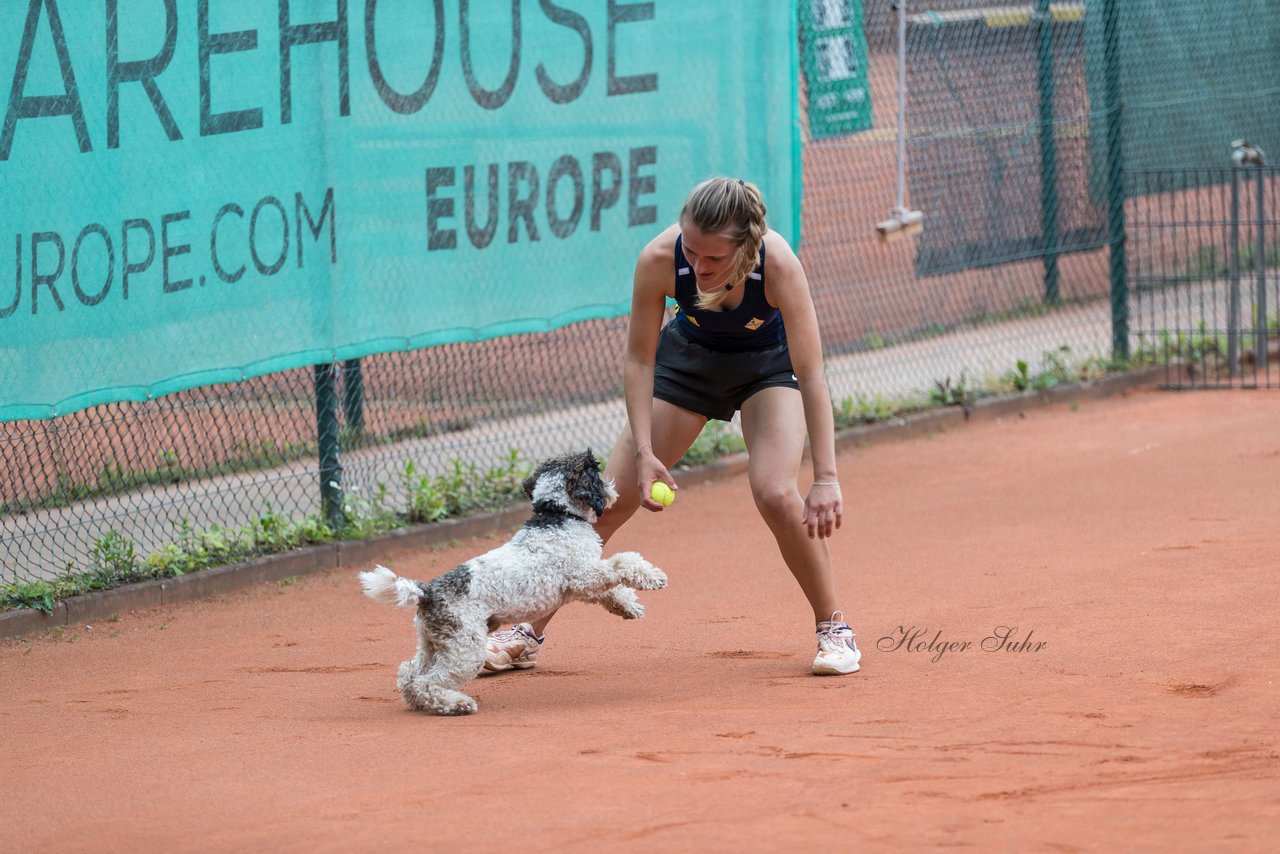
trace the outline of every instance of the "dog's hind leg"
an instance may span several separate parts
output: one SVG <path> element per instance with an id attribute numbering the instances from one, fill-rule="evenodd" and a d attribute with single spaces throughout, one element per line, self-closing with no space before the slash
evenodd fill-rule
<path id="1" fill-rule="evenodd" d="M 414 680 L 414 689 L 423 710 L 445 716 L 466 715 L 476 713 L 478 706 L 474 699 L 450 686 L 454 681 L 449 674 L 441 673 L 434 669 Z"/>
<path id="2" fill-rule="evenodd" d="M 413 659 L 403 662 L 399 667 L 396 685 L 406 705 L 411 709 L 417 711 L 432 711 L 431 702 L 423 687 L 425 678 L 432 670 L 439 655 L 438 646 L 429 635 L 422 633 L 420 637 L 420 646 Z"/>
<path id="3" fill-rule="evenodd" d="M 450 656 L 449 643 L 434 635 L 428 635 L 423 638 L 423 646 L 413 658 L 400 664 L 396 685 L 407 707 L 415 711 L 421 711 L 444 715 L 458 715 L 475 713 L 477 707 L 475 701 L 455 688 L 466 682 L 466 678 L 454 679 L 450 671 L 448 660 Z M 476 670 L 483 664 L 483 647 L 481 647 L 480 663 L 476 665 Z"/>
<path id="4" fill-rule="evenodd" d="M 475 700 L 456 689 L 467 680 L 458 679 L 438 661 L 425 671 L 419 671 L 412 667 L 412 662 L 406 662 L 402 667 L 398 684 L 405 702 L 412 709 L 442 715 L 464 715 L 473 713 L 478 709 Z"/>
<path id="5" fill-rule="evenodd" d="M 418 655 L 413 659 L 402 663 L 399 668 L 396 686 L 406 705 L 411 709 L 417 711 L 429 711 L 428 706 L 423 695 L 419 689 L 418 684 L 422 671 L 422 656 Z"/>
<path id="6" fill-rule="evenodd" d="M 414 680 L 414 688 L 425 709 L 440 715 L 463 715 L 475 713 L 478 707 L 475 700 L 458 689 L 477 675 L 484 662 L 487 626 L 482 622 L 476 625 L 461 626 L 449 636 L 436 638 L 436 655 L 431 667 Z"/>

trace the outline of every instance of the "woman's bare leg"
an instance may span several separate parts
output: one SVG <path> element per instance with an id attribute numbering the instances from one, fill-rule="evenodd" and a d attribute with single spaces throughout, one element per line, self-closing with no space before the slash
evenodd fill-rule
<path id="1" fill-rule="evenodd" d="M 797 390 L 786 387 L 771 387 L 754 394 L 742 407 L 742 425 L 749 453 L 749 479 L 757 508 L 774 536 L 784 561 L 800 586 L 814 613 L 815 623 L 828 620 L 838 608 L 833 571 L 826 541 L 820 538 L 810 538 L 803 522 L 805 500 L 798 490 L 798 478 L 807 432 L 801 397 Z"/>

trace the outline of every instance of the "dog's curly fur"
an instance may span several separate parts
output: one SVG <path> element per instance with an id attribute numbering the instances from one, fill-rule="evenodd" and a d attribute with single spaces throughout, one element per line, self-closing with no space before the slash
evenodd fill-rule
<path id="1" fill-rule="evenodd" d="M 591 450 L 544 461 L 522 484 L 533 505 L 533 515 L 506 544 L 462 564 L 427 583 L 401 578 L 383 565 L 359 574 L 364 593 L 372 599 L 417 609 L 418 648 L 414 658 L 400 665 L 397 686 L 409 708 L 445 715 L 471 714 L 477 710 L 476 701 L 459 690 L 484 665 L 487 634 L 502 624 L 538 621 L 572 600 L 593 602 L 626 619 L 642 618 L 644 610 L 634 591 L 665 588 L 667 576 L 637 553 L 623 552 L 602 560 L 602 543 L 592 525 L 618 496 L 611 481 L 606 481 Z"/>

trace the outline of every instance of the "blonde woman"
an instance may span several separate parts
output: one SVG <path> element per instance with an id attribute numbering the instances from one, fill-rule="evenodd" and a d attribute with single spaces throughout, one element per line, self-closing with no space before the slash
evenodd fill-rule
<path id="1" fill-rule="evenodd" d="M 821 675 L 847 674 L 859 670 L 860 652 L 838 606 L 827 540 L 842 523 L 843 505 L 836 467 L 832 407 L 823 371 L 819 327 L 804 269 L 784 238 L 767 227 L 765 205 L 758 188 L 737 178 L 715 178 L 697 185 L 686 200 L 679 220 L 645 246 L 636 264 L 624 377 L 628 423 L 611 452 L 605 474 L 616 482 L 620 498 L 598 521 L 596 529 L 604 542 L 641 507 L 654 512 L 664 508 L 649 496 L 655 480 L 677 488 L 669 469 L 686 453 L 709 419 L 730 420 L 738 411 L 749 456 L 749 479 L 756 506 L 775 538 L 784 560 L 813 610 L 819 647 L 811 671 Z M 537 624 L 524 623 L 490 636 L 485 669 L 495 671 L 534 667 L 550 616 Z M 801 496 L 798 484 L 806 436 L 810 445 L 814 475 L 807 496 Z M 663 326 L 667 297 L 677 301 L 676 317 Z"/>

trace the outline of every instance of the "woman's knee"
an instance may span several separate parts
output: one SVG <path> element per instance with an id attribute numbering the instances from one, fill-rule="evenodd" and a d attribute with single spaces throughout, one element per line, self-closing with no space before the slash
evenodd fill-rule
<path id="1" fill-rule="evenodd" d="M 758 510 L 763 518 L 768 522 L 792 520 L 798 518 L 796 512 L 800 499 L 794 483 L 769 481 L 762 483 L 752 483 L 753 497 Z"/>

